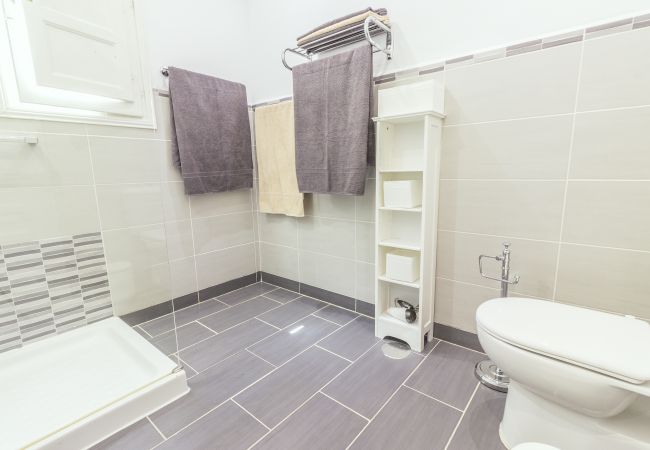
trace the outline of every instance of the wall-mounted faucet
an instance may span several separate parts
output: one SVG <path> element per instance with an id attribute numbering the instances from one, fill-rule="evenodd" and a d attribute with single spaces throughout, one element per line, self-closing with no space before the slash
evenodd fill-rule
<path id="1" fill-rule="evenodd" d="M 480 255 L 478 259 L 479 263 L 479 270 L 482 277 L 501 282 L 501 297 L 507 297 L 508 293 L 509 284 L 517 284 L 519 281 L 519 276 L 514 274 L 514 278 L 511 281 L 509 277 L 510 267 L 510 248 L 511 244 L 507 242 L 502 244 L 504 248 L 501 255 L 494 256 L 486 255 Z M 501 262 L 501 278 L 492 277 L 484 273 L 482 266 L 482 258 L 489 258 Z"/>
<path id="2" fill-rule="evenodd" d="M 510 243 L 503 243 L 503 250 L 501 255 L 492 256 L 488 255 L 480 255 L 478 259 L 479 265 L 479 271 L 482 277 L 501 282 L 501 297 L 504 298 L 508 296 L 508 291 L 509 285 L 516 285 L 519 281 L 519 276 L 515 274 L 512 280 L 510 278 Z M 490 360 L 484 360 L 477 363 L 475 367 L 475 373 L 480 382 L 484 385 L 492 389 L 503 392 L 507 392 L 508 390 L 510 379 L 495 363 Z M 501 277 L 498 278 L 487 275 L 483 270 L 482 263 L 483 258 L 489 258 L 501 262 Z"/>

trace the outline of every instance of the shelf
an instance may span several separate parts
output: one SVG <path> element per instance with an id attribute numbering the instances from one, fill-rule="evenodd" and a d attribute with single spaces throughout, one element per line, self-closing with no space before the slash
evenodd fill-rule
<path id="1" fill-rule="evenodd" d="M 414 282 L 410 282 L 392 279 L 384 275 L 378 276 L 379 280 L 387 282 L 401 285 L 417 289 L 419 289 L 420 285 L 419 280 L 418 280 Z"/>
<path id="2" fill-rule="evenodd" d="M 416 121 L 421 120 L 428 115 L 440 118 L 445 118 L 445 115 L 436 111 L 423 111 L 414 113 L 400 115 L 388 116 L 383 116 L 373 117 L 372 120 L 376 122 L 403 123 Z"/>
<path id="3" fill-rule="evenodd" d="M 406 212 L 421 213 L 423 208 L 419 207 L 411 208 L 407 208 L 387 207 L 383 206 L 378 208 L 383 211 L 389 211 Z"/>
<path id="4" fill-rule="evenodd" d="M 381 173 L 400 173 L 419 172 L 419 173 L 423 172 L 423 169 L 419 168 L 405 168 L 403 169 L 379 169 L 377 170 Z"/>
<path id="5" fill-rule="evenodd" d="M 385 247 L 391 247 L 400 249 L 416 251 L 421 251 L 421 245 L 392 239 L 387 239 L 379 241 L 378 245 Z"/>

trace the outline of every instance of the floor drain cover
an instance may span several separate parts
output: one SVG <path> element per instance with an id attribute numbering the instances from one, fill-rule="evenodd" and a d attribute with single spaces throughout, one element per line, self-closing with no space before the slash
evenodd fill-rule
<path id="1" fill-rule="evenodd" d="M 391 340 L 385 340 L 382 346 L 382 350 L 385 356 L 394 359 L 402 359 L 408 357 L 411 352 L 409 345 L 405 343 Z"/>

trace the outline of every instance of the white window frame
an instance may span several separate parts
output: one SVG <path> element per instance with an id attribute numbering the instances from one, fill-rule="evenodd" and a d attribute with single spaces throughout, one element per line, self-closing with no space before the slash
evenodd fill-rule
<path id="1" fill-rule="evenodd" d="M 130 116 L 100 112 L 91 110 L 27 103 L 20 101 L 16 76 L 6 21 L 5 8 L 7 3 L 28 1 L 30 0 L 0 0 L 0 117 L 23 119 L 48 120 L 57 121 L 156 129 L 156 123 L 154 108 L 154 100 L 150 74 L 146 58 L 148 54 L 144 38 L 142 33 L 143 25 L 136 0 L 132 0 L 135 26 L 135 41 L 130 44 L 137 47 L 141 86 L 135 86 L 138 94 L 143 96 L 143 116 Z M 86 97 L 92 100 L 92 96 L 85 94 L 78 94 Z"/>

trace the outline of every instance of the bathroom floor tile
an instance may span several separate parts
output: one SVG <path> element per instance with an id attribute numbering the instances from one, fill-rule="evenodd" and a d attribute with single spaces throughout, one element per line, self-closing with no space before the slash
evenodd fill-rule
<path id="1" fill-rule="evenodd" d="M 456 410 L 407 388 L 401 387 L 376 417 L 357 439 L 350 449 L 395 449 L 402 448 L 443 450 L 462 413 Z"/>
<path id="2" fill-rule="evenodd" d="M 198 321 L 202 324 L 217 332 L 221 332 L 236 325 L 272 309 L 279 307 L 281 304 L 272 300 L 262 297 L 255 297 L 251 299 L 224 310 L 218 312 L 202 318 Z"/>
<path id="3" fill-rule="evenodd" d="M 140 323 L 139 327 L 146 331 L 150 336 L 155 337 L 163 333 L 170 331 L 174 329 L 174 320 L 172 314 L 169 314 L 141 324 Z"/>
<path id="4" fill-rule="evenodd" d="M 326 303 L 307 297 L 301 297 L 280 307 L 259 316 L 261 320 L 281 328 L 283 328 L 312 313 L 326 306 Z"/>
<path id="5" fill-rule="evenodd" d="M 310 316 L 259 342 L 249 348 L 249 350 L 269 362 L 276 365 L 280 365 L 320 340 L 337 329 L 338 326 L 329 322 L 316 317 Z"/>
<path id="6" fill-rule="evenodd" d="M 274 427 L 290 414 L 340 372 L 345 369 L 349 363 L 343 359 L 318 348 L 311 348 L 234 397 L 235 401 L 269 427 Z"/>
<path id="7" fill-rule="evenodd" d="M 431 396 L 462 410 L 466 405 L 478 382 L 474 374 L 474 367 L 477 362 L 486 359 L 485 355 L 471 350 L 441 341 L 426 358 L 424 362 L 405 384 L 427 395 Z"/>
<path id="8" fill-rule="evenodd" d="M 352 311 L 334 306 L 330 305 L 313 313 L 314 315 L 331 321 L 336 323 L 340 325 L 344 325 L 355 319 L 359 315 Z"/>
<path id="9" fill-rule="evenodd" d="M 96 445 L 90 448 L 93 450 L 112 450 L 135 449 L 147 449 L 152 447 L 163 441 L 163 439 L 150 422 L 145 418 L 122 430 Z"/>
<path id="10" fill-rule="evenodd" d="M 183 349 L 203 340 L 215 335 L 215 333 L 203 326 L 195 322 L 193 322 L 176 329 L 176 334 L 172 331 L 167 332 L 150 340 L 154 345 L 167 355 L 178 352 L 177 350 Z"/>
<path id="11" fill-rule="evenodd" d="M 163 450 L 190 450 L 223 449 L 233 450 L 246 449 L 266 433 L 267 429 L 233 402 L 229 401 L 203 417 L 178 434 L 169 439 L 156 449 Z"/>
<path id="12" fill-rule="evenodd" d="M 345 449 L 362 429 L 366 425 L 367 421 L 344 407 L 321 394 L 317 394 L 270 433 L 261 441 L 252 448 L 255 449 L 279 450 L 316 448 L 331 449 Z"/>
<path id="13" fill-rule="evenodd" d="M 264 296 L 271 299 L 282 303 L 286 303 L 297 298 L 302 295 L 297 292 L 293 291 L 282 288 L 278 288 L 278 289 L 265 293 Z"/>
<path id="14" fill-rule="evenodd" d="M 217 298 L 218 300 L 231 306 L 261 295 L 274 290 L 278 288 L 276 286 L 262 282 L 258 282 L 239 289 L 222 295 Z"/>
<path id="15" fill-rule="evenodd" d="M 166 407 L 149 416 L 153 422 L 165 436 L 169 436 L 203 415 L 271 371 L 274 367 L 246 351 L 242 351 L 198 374 L 189 381 L 190 392 Z"/>
<path id="16" fill-rule="evenodd" d="M 364 317 L 359 317 L 344 326 L 339 330 L 321 341 L 318 345 L 339 355 L 347 359 L 354 361 L 359 357 L 379 340 L 374 334 L 374 320 Z"/>
<path id="17" fill-rule="evenodd" d="M 370 351 L 353 363 L 340 375 L 322 391 L 338 401 L 367 418 L 371 418 L 400 386 L 422 359 L 421 355 L 413 353 L 403 359 L 391 359 L 384 355 L 381 349 L 381 345 L 377 344 Z"/>
<path id="18" fill-rule="evenodd" d="M 206 300 L 187 308 L 181 309 L 175 312 L 176 326 L 181 326 L 206 316 L 225 309 L 229 306 L 217 300 Z"/>
<path id="19" fill-rule="evenodd" d="M 180 357 L 196 370 L 200 372 L 206 369 L 210 366 L 238 352 L 264 338 L 276 332 L 278 329 L 252 318 L 251 320 L 243 323 L 188 348 L 180 351 Z"/>
<path id="20" fill-rule="evenodd" d="M 506 450 L 499 437 L 499 427 L 504 411 L 506 394 L 495 391 L 480 385 L 464 415 L 456 432 L 449 445 L 448 450 Z"/>

